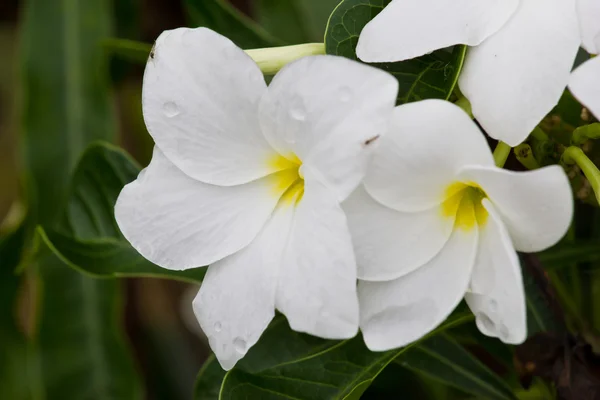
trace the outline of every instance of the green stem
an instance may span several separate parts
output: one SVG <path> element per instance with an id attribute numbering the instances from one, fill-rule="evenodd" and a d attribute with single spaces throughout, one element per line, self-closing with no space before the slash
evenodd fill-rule
<path id="1" fill-rule="evenodd" d="M 472 107 L 470 101 L 465 97 L 461 95 L 455 103 L 455 105 L 459 106 L 464 111 L 474 120 L 474 116 L 472 112 Z"/>
<path id="2" fill-rule="evenodd" d="M 539 164 L 533 155 L 532 148 L 527 143 L 523 143 L 512 149 L 518 161 L 529 170 L 539 169 L 540 165 Z"/>
<path id="3" fill-rule="evenodd" d="M 565 164 L 577 164 L 588 180 L 595 194 L 597 202 L 600 204 L 600 172 L 594 163 L 586 155 L 580 147 L 570 146 L 563 152 L 562 159 Z"/>
<path id="4" fill-rule="evenodd" d="M 504 165 L 510 153 L 511 149 L 511 147 L 505 143 L 501 141 L 499 141 L 493 153 L 493 156 L 497 167 L 502 168 Z"/>
<path id="5" fill-rule="evenodd" d="M 306 44 L 269 48 L 245 50 L 245 52 L 257 63 L 264 75 L 274 75 L 286 65 L 296 60 L 306 56 L 315 55 L 320 55 L 325 54 L 325 47 L 324 43 L 310 43 Z"/>
<path id="6" fill-rule="evenodd" d="M 571 144 L 575 146 L 580 146 L 584 144 L 588 139 L 600 139 L 600 123 L 595 123 L 576 128 L 573 133 L 571 140 Z"/>
<path id="7" fill-rule="evenodd" d="M 549 140 L 549 138 L 547 134 L 538 126 L 532 131 L 530 135 L 536 139 L 540 141 L 545 141 Z"/>

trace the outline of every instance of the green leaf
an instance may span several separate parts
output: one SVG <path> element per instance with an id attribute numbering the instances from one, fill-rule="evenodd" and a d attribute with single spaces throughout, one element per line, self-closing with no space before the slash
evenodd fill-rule
<path id="1" fill-rule="evenodd" d="M 411 348 L 399 356 L 395 361 L 405 367 L 468 393 L 474 395 L 479 399 L 510 400 L 517 399 L 511 389 L 504 381 L 447 334 L 443 333 L 430 338 Z"/>
<path id="2" fill-rule="evenodd" d="M 194 391 L 194 399 L 211 400 L 217 400 L 219 396 L 221 385 L 226 372 L 221 368 L 213 353 L 205 362 L 198 374 Z"/>
<path id="3" fill-rule="evenodd" d="M 23 139 L 32 223 L 38 223 L 46 227 L 57 227 L 63 217 L 62 207 L 68 199 L 71 175 L 82 152 L 92 141 L 100 139 L 113 140 L 116 130 L 109 84 L 108 60 L 101 44 L 111 35 L 112 0 L 65 0 L 58 2 L 43 0 L 29 0 L 24 8 L 22 27 L 22 74 L 24 91 L 23 120 Z M 43 247 L 35 269 L 40 277 L 35 340 L 40 375 L 43 383 L 43 397 L 50 399 L 134 399 L 141 398 L 141 386 L 125 341 L 122 326 L 122 291 L 118 282 L 94 280 L 71 269 Z M 88 226 L 75 219 L 69 229 L 71 234 L 88 231 Z"/>
<path id="4" fill-rule="evenodd" d="M 332 11 L 338 4 L 340 0 L 289 0 L 285 1 L 277 0 L 257 0 L 254 6 L 255 14 L 258 21 L 264 28 L 275 36 L 290 44 L 298 44 L 308 42 L 322 42 L 323 40 L 328 19 Z"/>
<path id="5" fill-rule="evenodd" d="M 112 38 L 103 41 L 103 45 L 106 50 L 113 55 L 127 61 L 145 65 L 152 49 L 152 45 L 145 43 L 132 40 Z"/>
<path id="6" fill-rule="evenodd" d="M 48 225 L 55 223 L 67 194 L 70 176 L 82 151 L 94 140 L 114 138 L 116 130 L 109 91 L 108 66 L 106 55 L 100 43 L 110 35 L 110 17 L 111 5 L 109 0 L 65 0 L 57 3 L 44 0 L 31 0 L 26 3 L 23 17 L 22 34 L 22 74 L 24 88 L 23 119 L 23 138 L 25 154 L 25 164 L 28 171 L 30 195 L 30 208 L 41 224 Z"/>
<path id="7" fill-rule="evenodd" d="M 597 241 L 578 241 L 573 243 L 566 243 L 555 246 L 552 248 L 538 254 L 539 259 L 546 269 L 558 269 L 581 263 L 591 263 L 600 261 L 600 247 Z"/>
<path id="8" fill-rule="evenodd" d="M 16 274 L 16 270 L 21 260 L 21 256 L 27 240 L 27 229 L 26 224 L 22 224 L 19 228 L 4 237 L 0 238 L 0 366 L 0 392 L 5 399 L 28 399 L 33 397 L 34 380 L 29 377 L 29 360 L 26 340 L 23 334 L 17 326 L 16 315 L 17 298 L 21 284 L 21 277 Z"/>
<path id="9" fill-rule="evenodd" d="M 269 34 L 266 30 L 246 16 L 226 1 L 222 0 L 185 0 L 184 3 L 189 16 L 190 24 L 195 27 L 201 26 L 209 28 L 227 37 L 239 46 L 244 49 L 271 47 L 283 44 L 282 42 Z"/>
<path id="10" fill-rule="evenodd" d="M 206 273 L 206 268 L 200 268 L 183 271 L 171 271 L 157 266 L 145 259 L 125 241 L 107 238 L 87 240 L 77 239 L 52 230 L 45 231 L 40 227 L 38 232 L 45 243 L 65 264 L 76 270 L 97 278 L 119 278 L 146 277 L 170 279 L 199 284 Z"/>
<path id="11" fill-rule="evenodd" d="M 376 63 L 370 64 L 389 72 L 397 78 L 400 88 L 398 98 L 398 104 L 433 98 L 440 99 L 449 99 L 457 83 L 466 53 L 466 46 L 455 46 L 451 52 L 445 49 L 439 50 L 427 55 L 410 60 L 392 63 Z M 326 50 L 327 54 L 343 56 L 354 60 L 358 60 L 355 52 L 359 36 L 365 25 L 379 14 L 391 0 L 343 0 L 333 12 L 328 23 L 325 39 Z M 386 40 L 395 40 L 395 38 L 386 38 Z"/>
<path id="12" fill-rule="evenodd" d="M 200 268 L 184 271 L 172 271 L 161 268 L 144 259 L 122 236 L 114 218 L 114 205 L 122 188 L 137 177 L 140 169 L 136 162 L 124 151 L 114 146 L 104 143 L 94 143 L 87 149 L 77 166 L 71 185 L 71 190 L 65 211 L 65 215 L 57 229 L 38 227 L 38 234 L 50 249 L 66 264 L 79 271 L 99 278 L 144 277 L 155 277 L 181 280 L 194 283 L 201 283 L 207 268 Z"/>
<path id="13" fill-rule="evenodd" d="M 387 365 L 397 357 L 411 348 L 414 344 L 400 349 L 384 352 L 371 352 L 366 348 L 360 335 L 352 339 L 343 341 L 333 341 L 321 339 L 292 331 L 283 317 L 279 315 L 264 333 L 260 340 L 238 364 L 235 368 L 228 372 L 223 380 L 219 400 L 229 400 L 253 398 L 270 399 L 358 399 Z M 446 329 L 473 320 L 470 313 L 466 315 L 459 314 L 449 319 L 446 323 L 430 335 L 434 335 Z"/>

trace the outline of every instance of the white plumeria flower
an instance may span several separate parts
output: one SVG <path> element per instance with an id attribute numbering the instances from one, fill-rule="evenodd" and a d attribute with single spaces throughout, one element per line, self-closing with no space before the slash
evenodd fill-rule
<path id="1" fill-rule="evenodd" d="M 569 84 L 569 88 L 573 95 L 600 120 L 600 56 L 597 56 L 587 61 L 576 69 L 571 75 Z M 600 53 L 600 16 L 597 22 L 598 30 L 598 34 L 596 38 L 596 47 L 589 50 L 591 53 L 596 54 Z M 600 0 L 597 5 L 600 9 Z"/>
<path id="2" fill-rule="evenodd" d="M 158 39 L 145 70 L 142 101 L 145 123 L 156 144 L 151 164 L 121 192 L 115 209 L 117 221 L 125 237 L 147 260 L 172 271 L 211 265 L 192 307 L 222 367 L 229 370 L 254 345 L 275 314 L 275 308 L 286 315 L 292 329 L 331 339 L 352 338 L 358 330 L 358 304 L 356 292 L 356 266 L 346 219 L 340 204 L 359 184 L 366 170 L 370 140 L 385 131 L 399 87 L 392 75 L 360 63 L 333 56 L 307 57 L 284 67 L 268 88 L 260 70 L 250 57 L 226 38 L 202 28 L 165 31 Z"/>
<path id="3" fill-rule="evenodd" d="M 496 167 L 486 140 L 473 121 L 458 106 L 439 100 L 427 100 L 398 107 L 394 112 L 389 131 L 379 142 L 363 184 L 343 205 L 348 217 L 358 265 L 360 324 L 366 344 L 371 350 L 380 351 L 403 346 L 422 337 L 443 322 L 464 297 L 476 317 L 477 326 L 484 334 L 496 337 L 507 343 L 521 343 L 526 337 L 526 308 L 519 260 L 515 251 L 536 252 L 555 244 L 568 229 L 573 214 L 573 203 L 570 185 L 562 167 L 554 166 L 528 172 L 512 172 Z"/>
<path id="4" fill-rule="evenodd" d="M 358 43 L 357 54 L 362 60 L 370 62 L 400 61 L 423 55 L 435 50 L 458 44 L 471 45 L 459 81 L 460 90 L 470 100 L 474 115 L 489 135 L 512 146 L 521 143 L 558 102 L 569 80 L 569 76 L 579 47 L 582 43 L 588 50 L 592 45 L 594 32 L 600 19 L 600 6 L 598 0 L 393 0 L 380 14 L 365 26 Z"/>

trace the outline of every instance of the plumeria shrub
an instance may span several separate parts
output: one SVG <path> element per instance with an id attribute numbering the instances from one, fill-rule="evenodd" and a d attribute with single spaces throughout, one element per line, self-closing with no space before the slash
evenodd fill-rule
<path id="1" fill-rule="evenodd" d="M 180 11 L 181 20 L 171 21 L 168 13 L 154 10 L 156 32 L 141 40 L 141 9 L 134 1 L 72 0 L 58 6 L 44 0 L 27 0 L 23 9 L 21 46 L 23 193 L 0 230 L 0 316 L 0 398 L 5 399 L 469 399 L 600 399 L 600 155 L 596 141 L 600 138 L 600 1 L 594 0 L 267 0 L 244 1 L 184 0 L 164 7 Z"/>

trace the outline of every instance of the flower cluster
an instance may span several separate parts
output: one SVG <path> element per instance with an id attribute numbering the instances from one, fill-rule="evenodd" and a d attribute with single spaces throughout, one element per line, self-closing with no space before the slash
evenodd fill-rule
<path id="1" fill-rule="evenodd" d="M 123 235 L 144 257 L 163 268 L 181 270 L 209 265 L 204 281 L 193 303 L 194 312 L 222 367 L 230 370 L 258 340 L 278 310 L 285 315 L 293 330 L 331 339 L 351 338 L 361 330 L 368 349 L 381 351 L 403 346 L 420 338 L 440 325 L 463 299 L 474 313 L 479 331 L 508 343 L 522 343 L 527 335 L 524 289 L 517 251 L 536 252 L 557 244 L 570 226 L 574 205 L 569 182 L 561 166 L 551 166 L 528 172 L 513 172 L 497 167 L 481 128 L 461 109 L 448 101 L 427 100 L 395 107 L 399 82 L 387 72 L 349 59 L 326 55 L 308 56 L 289 63 L 267 84 L 257 63 L 230 40 L 210 30 L 181 28 L 161 34 L 146 67 L 142 98 L 145 123 L 156 145 L 151 163 L 136 180 L 122 190 L 114 211 Z M 600 7 L 596 0 L 483 0 L 395 0 L 363 30 L 357 49 L 358 57 L 367 62 L 404 60 L 457 44 L 471 45 L 459 83 L 461 92 L 471 101 L 475 118 L 489 135 L 512 145 L 520 144 L 557 102 L 566 87 L 594 114 L 600 117 L 600 57 L 591 60 L 570 72 L 580 44 L 590 53 L 600 52 Z"/>

